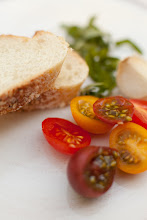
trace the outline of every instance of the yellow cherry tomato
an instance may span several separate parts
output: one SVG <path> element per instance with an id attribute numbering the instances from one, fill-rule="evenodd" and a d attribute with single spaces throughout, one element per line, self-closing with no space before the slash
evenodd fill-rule
<path id="1" fill-rule="evenodd" d="M 87 131 L 94 134 L 102 134 L 106 133 L 112 129 L 113 125 L 106 123 L 98 119 L 94 112 L 93 111 L 93 105 L 98 99 L 97 97 L 91 96 L 79 96 L 72 99 L 70 106 L 73 117 L 78 125 Z"/>
<path id="2" fill-rule="evenodd" d="M 110 148 L 118 149 L 116 150 L 118 151 L 120 156 L 117 160 L 117 165 L 119 169 L 127 173 L 134 174 L 140 173 L 147 170 L 147 130 L 139 125 L 131 122 L 128 122 L 113 129 L 110 135 L 110 139 L 109 144 L 110 142 Z"/>

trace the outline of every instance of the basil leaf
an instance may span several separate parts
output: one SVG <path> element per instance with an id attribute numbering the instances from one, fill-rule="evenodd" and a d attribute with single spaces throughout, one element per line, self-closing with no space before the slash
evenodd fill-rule
<path id="1" fill-rule="evenodd" d="M 109 88 L 102 83 L 96 83 L 89 85 L 85 87 L 85 88 L 81 90 L 80 95 L 89 95 L 97 97 L 102 98 L 106 97 L 110 95 L 110 91 Z"/>
<path id="2" fill-rule="evenodd" d="M 129 45 L 135 50 L 140 53 L 142 53 L 142 52 L 138 46 L 130 40 L 126 39 L 121 41 L 116 42 L 116 43 L 112 41 L 111 36 L 110 34 L 106 33 L 99 28 L 95 23 L 96 19 L 96 17 L 92 16 L 88 23 L 88 24 L 82 27 L 73 25 L 73 26 L 64 25 L 62 26 L 65 31 L 66 31 L 69 43 L 70 43 L 72 48 L 76 50 L 86 61 L 89 67 L 89 75 L 93 80 L 94 81 L 101 84 L 101 86 L 95 85 L 94 88 L 90 86 L 89 91 L 86 87 L 85 90 L 85 94 L 92 94 L 99 97 L 103 96 L 102 93 L 103 92 L 107 91 L 106 94 L 110 95 L 113 88 L 116 86 L 115 75 L 114 75 L 118 65 L 119 59 L 119 58 L 111 56 L 111 49 L 112 45 L 119 46 L 123 44 L 127 44 Z M 94 90 L 93 89 L 98 92 L 90 92 Z"/>

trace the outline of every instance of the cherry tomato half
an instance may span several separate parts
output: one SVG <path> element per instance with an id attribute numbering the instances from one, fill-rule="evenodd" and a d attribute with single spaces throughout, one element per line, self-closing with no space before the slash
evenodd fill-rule
<path id="1" fill-rule="evenodd" d="M 91 141 L 91 138 L 88 132 L 84 131 L 83 129 L 76 125 L 64 119 L 58 118 L 46 118 L 42 123 L 42 130 L 45 137 L 51 146 L 53 146 L 56 150 L 66 154 L 72 154 L 79 150 L 81 148 L 85 147 L 89 145 Z"/>
<path id="2" fill-rule="evenodd" d="M 113 126 L 98 119 L 94 112 L 93 111 L 93 104 L 99 99 L 93 96 L 80 96 L 78 97 L 73 98 L 70 105 L 72 114 L 77 124 L 85 130 L 91 133 L 96 134 L 103 134 L 108 132 Z"/>
<path id="3" fill-rule="evenodd" d="M 146 170 L 147 170 L 147 130 L 139 125 L 131 122 L 128 122 L 113 129 L 111 134 L 110 137 L 110 148 L 114 148 L 118 151 L 120 156 L 118 159 L 117 164 L 118 168 L 127 173 L 134 174 L 140 173 Z"/>
<path id="4" fill-rule="evenodd" d="M 74 190 L 85 197 L 92 198 L 98 197 L 99 196 L 106 192 L 111 186 L 112 185 L 115 173 L 116 165 L 116 159 L 118 155 L 117 150 L 106 147 L 102 147 L 90 146 L 82 149 L 77 152 L 71 158 L 69 162 L 67 172 L 69 181 Z"/>
<path id="5" fill-rule="evenodd" d="M 133 103 L 134 107 L 134 113 L 132 119 L 133 122 L 140 125 L 145 128 L 147 129 L 147 101 L 143 100 L 131 99 L 129 100 Z"/>
<path id="6" fill-rule="evenodd" d="M 115 124 L 121 122 L 127 122 L 132 120 L 132 116 L 134 111 L 134 107 L 132 103 L 128 100 L 127 99 L 120 96 L 115 96 L 113 97 L 109 97 L 100 99 L 95 102 L 93 106 L 94 113 L 96 114 L 99 119 L 103 121 L 114 125 Z"/>

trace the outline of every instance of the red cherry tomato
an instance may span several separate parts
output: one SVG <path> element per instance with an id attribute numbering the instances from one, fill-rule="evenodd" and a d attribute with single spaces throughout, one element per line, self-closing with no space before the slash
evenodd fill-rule
<path id="1" fill-rule="evenodd" d="M 64 119 L 56 118 L 46 118 L 42 123 L 42 130 L 44 134 L 45 137 L 51 146 L 55 147 L 54 148 L 62 153 L 68 154 L 72 154 L 79 150 L 81 148 L 85 147 L 89 145 L 91 141 L 91 138 L 88 132 L 84 131 L 83 129 L 76 125 Z"/>
<path id="2" fill-rule="evenodd" d="M 134 109 L 134 113 L 132 119 L 133 122 L 140 125 L 145 128 L 147 129 L 147 101 L 143 100 L 131 99 L 130 100 L 133 104 L 135 108 Z"/>
<path id="3" fill-rule="evenodd" d="M 116 160 L 118 156 L 117 150 L 106 147 L 102 147 L 90 146 L 82 149 L 77 152 L 71 158 L 68 165 L 67 173 L 69 181 L 74 190 L 78 193 L 85 197 L 90 198 L 98 197 L 99 196 L 106 192 L 111 186 L 112 185 L 115 173 L 116 164 Z"/>
<path id="4" fill-rule="evenodd" d="M 94 112 L 99 119 L 103 121 L 111 124 L 115 124 L 121 122 L 127 122 L 132 120 L 132 116 L 134 111 L 134 107 L 132 103 L 128 100 L 127 99 L 120 96 L 113 96 L 115 97 L 110 97 L 99 99 L 94 103 L 93 108 Z"/>

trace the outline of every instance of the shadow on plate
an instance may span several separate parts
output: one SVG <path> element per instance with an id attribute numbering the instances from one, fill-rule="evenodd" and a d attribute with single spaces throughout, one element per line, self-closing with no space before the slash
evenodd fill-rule
<path id="1" fill-rule="evenodd" d="M 103 209 L 108 205 L 111 200 L 111 189 L 103 195 L 97 198 L 93 199 L 91 199 L 85 198 L 76 193 L 68 183 L 67 190 L 67 198 L 69 206 L 75 213 L 77 213 L 82 216 L 90 216 L 94 215 L 98 213 L 100 214 Z"/>
<path id="2" fill-rule="evenodd" d="M 40 138 L 43 138 L 42 146 L 45 152 L 50 163 L 55 166 L 59 168 L 57 169 L 61 169 L 66 166 L 67 166 L 67 163 L 71 156 L 69 155 L 65 155 L 57 151 L 49 144 L 45 138 L 40 136 Z M 43 134 L 42 135 L 43 137 Z"/>
<path id="3" fill-rule="evenodd" d="M 142 187 L 142 184 L 141 183 L 145 181 L 146 183 L 146 172 L 134 175 L 135 174 L 128 174 L 118 169 L 117 170 L 115 178 L 115 182 L 119 185 L 124 187 L 125 188 L 130 189 L 128 188 L 133 189 L 133 188 L 136 189 L 136 187 Z"/>
<path id="4" fill-rule="evenodd" d="M 34 117 L 34 118 L 41 113 L 38 111 L 34 111 L 32 112 L 17 112 L 11 113 L 4 115 L 0 116 L 0 133 L 5 132 L 6 132 L 16 126 L 21 126 L 25 121 L 25 123 Z"/>

